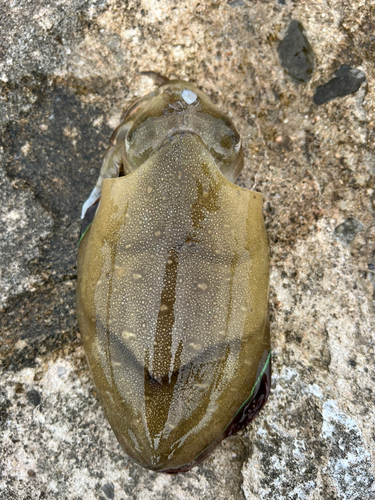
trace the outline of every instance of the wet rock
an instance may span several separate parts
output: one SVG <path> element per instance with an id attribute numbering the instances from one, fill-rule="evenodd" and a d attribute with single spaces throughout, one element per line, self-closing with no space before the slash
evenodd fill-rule
<path id="1" fill-rule="evenodd" d="M 356 236 L 359 232 L 363 231 L 364 227 L 363 224 L 354 218 L 349 218 L 345 221 L 339 225 L 335 228 L 335 235 L 344 243 L 348 245 L 354 240 Z"/>
<path id="2" fill-rule="evenodd" d="M 3 167 L 4 163 L 4 153 L 0 150 L 0 188 L 3 198 L 7 203 L 0 203 L 0 250 L 2 265 L 0 271 L 0 308 L 5 307 L 10 297 L 14 297 L 24 292 L 33 290 L 40 281 L 40 273 L 31 273 L 28 263 L 41 255 L 40 245 L 50 233 L 53 223 L 51 216 L 46 212 L 31 193 L 23 189 L 23 183 L 18 181 L 11 183 L 7 177 Z M 25 140 L 20 147 L 24 147 L 24 152 L 31 145 Z M 18 155 L 23 156 L 21 149 Z M 12 162 L 17 161 L 13 156 Z"/>
<path id="3" fill-rule="evenodd" d="M 336 72 L 333 79 L 332 79 L 327 83 L 317 87 L 314 94 L 313 99 L 314 104 L 321 105 L 334 99 L 339 97 L 343 97 L 354 93 L 358 91 L 362 83 L 366 81 L 366 76 L 362 71 L 343 64 Z"/>
<path id="4" fill-rule="evenodd" d="M 299 82 L 306 82 L 310 80 L 314 69 L 314 57 L 312 48 L 307 38 L 306 33 L 301 22 L 292 19 L 285 36 L 278 46 L 278 52 L 281 64 L 289 73 L 289 74 Z"/>
<path id="5" fill-rule="evenodd" d="M 93 165 L 99 166 L 111 131 L 105 123 L 98 107 L 82 102 L 82 94 L 88 91 L 75 84 L 74 88 L 51 81 L 49 85 L 44 76 L 29 82 L 37 99 L 33 107 L 33 112 L 23 112 L 22 120 L 7 122 L 0 137 L 0 156 L 4 170 L 3 175 L 0 167 L 0 183 L 8 200 L 7 204 L 0 205 L 0 231 L 7 236 L 0 240 L 3 265 L 1 269 L 0 306 L 7 306 L 7 314 L 0 314 L 0 328 L 7 341 L 0 343 L 0 364 L 13 367 L 33 365 L 37 353 L 46 352 L 60 343 L 71 343 L 76 339 L 75 326 L 75 303 L 76 253 L 80 222 L 79 212 L 82 204 L 91 190 L 97 175 Z M 21 338 L 18 349 L 14 347 Z M 92 85 L 101 85 L 97 80 Z M 33 191 L 25 190 L 26 185 Z"/>

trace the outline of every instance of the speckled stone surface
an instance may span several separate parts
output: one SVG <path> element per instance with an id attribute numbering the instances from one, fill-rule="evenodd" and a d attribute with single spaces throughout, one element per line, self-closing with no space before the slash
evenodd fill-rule
<path id="1" fill-rule="evenodd" d="M 3 372 L 0 381 L 0 500 L 65 499 L 69 500 L 124 499 L 375 500 L 374 465 L 375 441 L 375 337 L 375 147 L 374 2 L 333 0 L 329 2 L 276 0 L 222 2 L 77 0 L 57 2 L 19 0 L 0 4 L 0 180 L 1 190 L 0 359 Z M 146 472 L 124 455 L 104 417 L 92 386 L 75 319 L 76 251 L 81 206 L 94 185 L 111 131 L 117 124 L 123 107 L 154 88 L 152 81 L 137 72 L 153 70 L 167 76 L 190 80 L 208 94 L 235 122 L 243 138 L 246 166 L 237 183 L 265 194 L 264 210 L 272 254 L 270 300 L 273 359 L 273 382 L 269 403 L 247 430 L 223 442 L 208 460 L 185 475 L 169 476 Z M 300 21 L 315 58 L 309 82 L 296 82 L 280 60 L 278 49 L 292 21 Z M 312 100 L 317 87 L 328 83 L 343 64 L 363 73 L 358 91 L 316 106 Z"/>

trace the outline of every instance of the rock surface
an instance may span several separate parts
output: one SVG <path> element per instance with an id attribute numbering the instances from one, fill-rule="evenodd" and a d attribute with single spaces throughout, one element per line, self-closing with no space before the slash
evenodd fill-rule
<path id="1" fill-rule="evenodd" d="M 153 499 L 370 500 L 375 499 L 374 467 L 375 381 L 374 343 L 375 255 L 375 78 L 374 7 L 371 2 L 336 0 L 330 2 L 277 0 L 223 2 L 82 0 L 59 2 L 21 0 L 0 5 L 0 84 L 1 282 L 0 354 L 3 372 L 0 385 L 0 499 Z M 224 441 L 208 460 L 185 475 L 169 476 L 151 473 L 134 464 L 121 450 L 97 402 L 80 341 L 75 318 L 76 249 L 81 205 L 94 185 L 106 145 L 124 107 L 134 99 L 153 90 L 153 82 L 137 73 L 147 69 L 194 82 L 232 117 L 242 135 L 246 166 L 238 184 L 264 193 L 264 209 L 272 253 L 270 303 L 272 325 L 273 383 L 269 403 L 247 430 Z M 278 49 L 292 19 L 301 23 L 314 53 L 314 70 L 308 83 L 296 84 L 280 64 Z M 343 64 L 359 70 L 367 77 L 355 93 L 317 106 L 313 102 L 315 88 L 329 81 Z"/>

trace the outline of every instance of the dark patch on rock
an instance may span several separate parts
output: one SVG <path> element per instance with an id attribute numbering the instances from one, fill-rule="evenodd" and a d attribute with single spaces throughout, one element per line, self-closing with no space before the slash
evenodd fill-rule
<path id="1" fill-rule="evenodd" d="M 328 338 L 328 333 L 326 329 L 324 329 L 319 333 L 320 337 L 320 347 L 318 351 L 318 356 L 312 358 L 311 363 L 314 366 L 319 367 L 323 370 L 327 370 L 328 372 L 331 362 L 331 352 L 329 347 Z"/>
<path id="2" fill-rule="evenodd" d="M 99 108 L 84 104 L 77 93 L 70 89 L 61 85 L 47 85 L 44 79 L 40 78 L 38 89 L 32 90 L 38 98 L 32 112 L 18 122 L 10 122 L 2 135 L 0 142 L 7 154 L 5 168 L 10 179 L 23 179 L 32 189 L 37 200 L 53 215 L 55 223 L 54 237 L 46 249 L 45 267 L 64 273 L 75 266 L 75 256 L 76 236 L 73 224 L 79 220 L 81 206 L 95 183 L 103 154 L 111 132 L 107 126 L 93 127 L 93 121 L 103 113 Z M 31 144 L 26 155 L 21 151 L 25 144 Z"/>
<path id="3" fill-rule="evenodd" d="M 289 73 L 294 78 L 300 83 L 310 81 L 314 68 L 314 56 L 312 48 L 308 40 L 302 24 L 296 20 L 292 20 L 285 36 L 278 46 L 278 52 L 281 64 Z"/>
<path id="4" fill-rule="evenodd" d="M 336 72 L 333 79 L 323 85 L 316 87 L 315 93 L 313 99 L 314 104 L 321 105 L 334 99 L 339 97 L 343 97 L 354 93 L 358 91 L 361 85 L 366 79 L 366 75 L 361 71 L 346 65 L 342 65 Z"/>
<path id="5" fill-rule="evenodd" d="M 29 403 L 35 406 L 38 406 L 41 402 L 41 398 L 40 394 L 37 390 L 33 389 L 32 389 L 28 391 L 27 390 L 26 397 Z"/>
<path id="6" fill-rule="evenodd" d="M 58 283 L 50 282 L 33 292 L 29 292 L 16 296 L 8 301 L 8 307 L 4 313 L 0 315 L 0 330 L 1 334 L 0 351 L 0 365 L 6 368 L 16 370 L 26 367 L 32 367 L 36 365 L 36 357 L 60 348 L 66 343 L 73 347 L 77 342 L 77 329 L 75 315 L 75 281 L 65 281 Z M 16 347 L 18 340 L 24 341 L 21 348 Z"/>
<path id="7" fill-rule="evenodd" d="M 4 393 L 0 393 L 0 429 L 5 429 L 9 411 L 9 409 L 11 405 L 11 400 L 7 399 Z"/>
<path id="8" fill-rule="evenodd" d="M 334 231 L 336 236 L 344 243 L 350 245 L 356 236 L 359 232 L 363 231 L 364 227 L 363 224 L 354 218 L 349 218 L 341 224 L 336 227 Z"/>
<path id="9" fill-rule="evenodd" d="M 114 484 L 111 482 L 109 482 L 102 486 L 101 490 L 102 490 L 107 497 L 108 499 L 113 500 L 115 495 Z"/>
<path id="10" fill-rule="evenodd" d="M 14 389 L 14 390 L 16 394 L 20 394 L 24 392 L 24 389 L 23 384 L 18 382 L 18 383 L 15 384 Z"/>
<path id="11" fill-rule="evenodd" d="M 35 101 L 31 112 L 25 112 L 19 121 L 9 122 L 0 136 L 0 144 L 3 148 L 7 175 L 12 179 L 21 179 L 24 184 L 21 188 L 31 188 L 37 201 L 53 216 L 54 224 L 52 232 L 43 244 L 40 257 L 29 263 L 30 273 L 44 276 L 45 284 L 35 291 L 21 294 L 8 301 L 6 310 L 0 316 L 1 333 L 0 356 L 5 366 L 16 369 L 26 366 L 34 366 L 36 356 L 61 347 L 62 344 L 76 342 L 75 296 L 76 262 L 81 207 L 95 184 L 111 131 L 106 125 L 93 126 L 93 122 L 99 118 L 97 123 L 101 123 L 103 112 L 99 107 L 84 103 L 80 96 L 98 92 L 104 84 L 101 80 L 85 82 L 50 82 L 42 75 L 35 75 L 29 82 Z M 18 340 L 23 340 L 21 349 L 12 349 Z"/>

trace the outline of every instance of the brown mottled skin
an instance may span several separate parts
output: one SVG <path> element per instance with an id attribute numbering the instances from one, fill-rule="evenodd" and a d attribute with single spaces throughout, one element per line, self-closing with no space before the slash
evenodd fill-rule
<path id="1" fill-rule="evenodd" d="M 267 362 L 270 349 L 268 310 L 269 257 L 267 240 L 262 214 L 262 194 L 239 188 L 232 183 L 242 168 L 243 162 L 239 137 L 232 124 L 197 88 L 186 82 L 176 81 L 167 83 L 132 107 L 114 133 L 98 183 L 100 202 L 92 224 L 83 236 L 79 249 L 78 268 L 77 315 L 87 357 L 105 413 L 122 447 L 138 464 L 156 471 L 178 472 L 187 470 L 206 456 L 233 421 L 259 381 Z M 181 94 L 188 89 L 194 94 Z"/>

